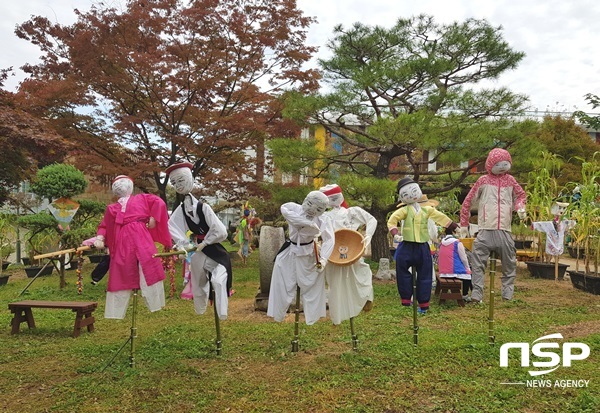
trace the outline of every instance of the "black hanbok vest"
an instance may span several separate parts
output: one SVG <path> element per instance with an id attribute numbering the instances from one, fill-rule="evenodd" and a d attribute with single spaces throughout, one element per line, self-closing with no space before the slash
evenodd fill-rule
<path id="1" fill-rule="evenodd" d="M 232 267 L 229 253 L 219 242 L 214 244 L 206 245 L 201 252 L 226 268 L 227 274 L 227 290 L 229 296 L 231 294 L 232 282 Z M 209 228 L 202 209 L 202 202 L 198 201 L 196 212 L 199 218 L 199 223 L 197 224 L 188 216 L 184 208 L 183 211 L 183 215 L 190 230 L 196 235 L 204 235 L 208 232 Z M 183 202 L 179 207 L 183 208 Z"/>

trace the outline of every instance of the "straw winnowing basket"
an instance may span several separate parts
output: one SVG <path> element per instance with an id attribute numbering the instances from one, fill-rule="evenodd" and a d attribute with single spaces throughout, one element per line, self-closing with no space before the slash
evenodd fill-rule
<path id="1" fill-rule="evenodd" d="M 464 245 L 467 250 L 472 251 L 473 241 L 474 243 L 475 238 L 462 238 L 458 240 Z"/>
<path id="2" fill-rule="evenodd" d="M 365 247 L 363 243 L 363 237 L 361 233 L 350 229 L 340 229 L 335 232 L 335 242 L 333 251 L 329 259 L 330 262 L 336 265 L 344 266 L 351 265 L 362 257 Z"/>

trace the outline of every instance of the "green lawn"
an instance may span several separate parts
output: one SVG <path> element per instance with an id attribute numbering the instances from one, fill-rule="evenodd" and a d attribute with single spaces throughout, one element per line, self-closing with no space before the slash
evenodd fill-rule
<path id="1" fill-rule="evenodd" d="M 373 310 L 354 319 L 359 339 L 359 351 L 352 351 L 349 322 L 334 327 L 327 318 L 312 326 L 300 325 L 300 352 L 290 353 L 293 334 L 293 313 L 282 323 L 274 323 L 265 313 L 254 311 L 254 297 L 259 286 L 258 252 L 254 252 L 246 268 L 234 260 L 234 295 L 229 302 L 229 319 L 221 322 L 224 349 L 220 357 L 214 353 L 215 328 L 212 307 L 203 316 L 195 315 L 191 302 L 170 297 L 164 310 L 150 314 L 141 300 L 138 306 L 136 367 L 129 367 L 129 346 L 108 364 L 130 335 L 131 307 L 125 320 L 107 320 L 103 318 L 106 278 L 96 288 L 89 284 L 92 264 L 84 266 L 84 291 L 78 296 L 75 271 L 67 271 L 67 287 L 61 291 L 57 274 L 36 280 L 22 297 L 18 296 L 30 280 L 17 271 L 6 286 L 0 288 L 0 345 L 4 351 L 0 355 L 1 412 L 395 412 L 600 412 L 600 378 L 598 350 L 600 346 L 600 298 L 574 289 L 567 280 L 559 283 L 530 278 L 526 270 L 519 269 L 515 299 L 504 303 L 496 296 L 495 317 L 496 345 L 488 344 L 488 305 L 461 308 L 453 304 L 440 306 L 434 298 L 430 313 L 420 318 L 419 346 L 413 346 L 412 310 L 401 307 L 394 282 L 375 282 L 375 304 Z M 584 342 L 592 349 L 589 357 L 540 377 L 530 377 L 527 368 L 520 367 L 518 353 L 511 351 L 509 368 L 499 367 L 500 346 L 507 342 L 534 342 L 538 337 L 561 332 L 565 342 Z M 37 328 L 29 331 L 24 324 L 20 335 L 11 335 L 8 303 L 22 299 L 99 301 L 94 332 L 71 338 L 74 314 L 66 310 L 33 309 Z M 587 388 L 538 388 L 501 383 L 534 380 L 589 380 Z M 181 291 L 181 276 L 178 268 L 175 281 Z"/>

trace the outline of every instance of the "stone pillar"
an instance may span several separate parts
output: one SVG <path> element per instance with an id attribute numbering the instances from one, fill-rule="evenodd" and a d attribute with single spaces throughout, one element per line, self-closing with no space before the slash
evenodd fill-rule
<path id="1" fill-rule="evenodd" d="M 394 273 L 390 270 L 390 266 L 389 259 L 385 258 L 381 258 L 379 261 L 379 268 L 377 272 L 374 277 L 377 279 L 382 280 L 390 280 L 395 277 L 395 273 Z"/>
<path id="2" fill-rule="evenodd" d="M 259 245 L 259 263 L 260 287 L 255 299 L 255 310 L 266 311 L 268 306 L 268 300 L 272 273 L 274 265 L 274 260 L 279 249 L 283 244 L 285 240 L 284 229 L 281 227 L 275 227 L 262 225 L 260 230 Z"/>

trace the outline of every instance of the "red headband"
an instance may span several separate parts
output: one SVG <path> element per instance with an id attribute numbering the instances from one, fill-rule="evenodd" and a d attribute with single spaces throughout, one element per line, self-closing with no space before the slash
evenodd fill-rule
<path id="1" fill-rule="evenodd" d="M 335 185 L 334 187 L 328 190 L 322 192 L 328 196 L 340 193 L 342 193 L 342 190 L 340 186 L 339 185 Z"/>
<path id="2" fill-rule="evenodd" d="M 168 175 L 175 170 L 181 168 L 189 168 L 191 171 L 193 167 L 193 164 L 188 162 L 180 162 L 182 163 L 177 163 L 170 166 L 165 170 L 165 173 Z"/>
<path id="3" fill-rule="evenodd" d="M 133 182 L 132 178 L 126 175 L 120 175 L 116 177 L 112 182 L 113 185 L 117 180 L 124 179 L 128 179 Z"/>

